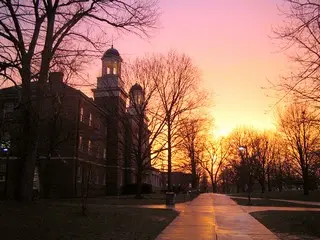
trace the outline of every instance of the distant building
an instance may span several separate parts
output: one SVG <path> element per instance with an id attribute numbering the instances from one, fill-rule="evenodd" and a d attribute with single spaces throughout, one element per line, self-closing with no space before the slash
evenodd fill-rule
<path id="1" fill-rule="evenodd" d="M 174 191 L 183 192 L 187 191 L 187 190 L 191 189 L 192 178 L 192 174 L 191 173 L 177 172 L 172 172 L 171 175 L 172 187 Z M 168 176 L 167 172 L 161 172 L 162 191 L 167 189 L 167 182 Z"/>
<path id="2" fill-rule="evenodd" d="M 133 142 L 129 134 L 135 134 L 134 124 L 130 117 L 133 113 L 126 108 L 128 95 L 124 89 L 124 84 L 121 78 L 121 68 L 122 58 L 117 50 L 112 47 L 104 53 L 102 60 L 102 75 L 97 80 L 97 86 L 93 91 L 94 99 L 90 98 L 81 92 L 63 83 L 63 74 L 58 72 L 51 73 L 45 90 L 44 107 L 41 113 L 41 132 L 39 142 L 39 154 L 36 165 L 34 189 L 38 188 L 42 197 L 73 197 L 80 196 L 84 182 L 90 182 L 89 195 L 121 194 L 121 186 L 135 182 L 135 162 L 128 150 Z M 0 195 L 11 198 L 15 195 L 16 184 L 19 179 L 18 169 L 19 153 L 18 147 L 21 140 L 20 128 L 22 121 L 18 104 L 19 100 L 19 88 L 11 87 L 0 90 L 0 148 Z M 156 182 L 145 177 L 144 182 Z M 33 83 L 34 89 L 37 83 Z"/>

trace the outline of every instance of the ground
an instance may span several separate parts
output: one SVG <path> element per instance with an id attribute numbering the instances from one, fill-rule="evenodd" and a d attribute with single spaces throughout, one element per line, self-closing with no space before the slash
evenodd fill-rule
<path id="1" fill-rule="evenodd" d="M 178 214 L 176 211 L 168 209 L 154 209 L 124 206 L 112 206 L 97 204 L 90 204 L 87 216 L 81 216 L 81 204 L 62 202 L 62 203 L 46 201 L 39 201 L 38 203 L 24 204 L 13 202 L 0 203 L 0 225 L 1 239 L 11 240 L 20 239 L 28 240 L 57 239 L 71 239 L 76 240 L 93 239 L 97 240 L 118 239 L 154 239 Z"/>
<path id="2" fill-rule="evenodd" d="M 88 203 L 91 204 L 115 205 L 150 205 L 150 204 L 154 205 L 165 204 L 165 194 L 145 194 L 142 199 L 136 199 L 134 195 L 111 196 L 110 196 L 94 198 L 88 198 Z M 178 203 L 186 202 L 191 200 L 197 196 L 196 194 L 191 195 L 183 194 L 177 194 L 175 198 L 175 202 Z M 73 199 L 66 199 L 53 200 L 51 201 L 57 202 L 61 202 L 78 204 L 82 203 L 80 198 L 75 198 Z"/>
<path id="3" fill-rule="evenodd" d="M 312 192 L 310 196 L 304 196 L 302 192 L 294 191 L 289 192 L 281 192 L 283 193 L 275 192 L 267 193 L 267 198 L 255 198 L 251 200 L 253 206 L 247 206 L 248 203 L 247 194 L 238 194 L 231 196 L 234 201 L 243 206 L 243 209 L 249 213 L 270 230 L 276 234 L 280 239 L 287 240 L 291 240 L 300 239 L 304 240 L 315 239 L 320 239 L 320 230 L 319 226 L 320 218 L 320 205 L 312 205 L 305 203 L 295 203 L 275 200 L 271 200 L 268 198 L 277 199 L 282 199 L 304 201 L 309 202 L 318 201 L 320 194 L 319 192 Z M 253 193 L 252 197 L 259 197 L 260 193 Z"/>
<path id="4" fill-rule="evenodd" d="M 310 208 L 319 208 L 320 206 L 314 205 L 305 204 L 297 203 L 293 203 L 289 202 L 272 200 L 268 199 L 261 199 L 253 198 L 255 199 L 251 199 L 251 205 L 254 206 L 267 206 L 286 207 L 291 207 Z M 236 204 L 247 206 L 248 204 L 248 200 L 247 198 L 231 197 L 231 199 L 238 203 Z"/>
<path id="5" fill-rule="evenodd" d="M 320 212 L 310 211 L 282 211 L 270 210 L 272 211 L 267 211 L 253 212 L 250 214 L 254 217 L 264 225 L 270 230 L 275 233 L 276 233 L 279 238 L 284 240 L 295 239 L 307 240 L 320 238 L 320 230 L 319 226 L 320 218 Z"/>
<path id="6" fill-rule="evenodd" d="M 260 192 L 254 192 L 252 193 L 252 197 L 260 197 L 274 199 L 284 199 L 289 200 L 308 201 L 316 201 L 320 202 L 320 191 L 310 191 L 308 196 L 307 194 L 307 196 L 303 194 L 303 191 L 299 191 L 289 190 L 288 191 L 284 191 L 280 192 L 276 191 L 268 192 L 268 191 L 263 194 Z M 235 193 L 233 194 L 228 194 L 231 196 L 241 196 L 246 197 L 249 195 L 246 193 Z"/>

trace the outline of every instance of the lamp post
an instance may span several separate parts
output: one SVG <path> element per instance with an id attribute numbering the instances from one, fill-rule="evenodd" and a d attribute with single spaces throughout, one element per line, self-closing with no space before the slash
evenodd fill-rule
<path id="1" fill-rule="evenodd" d="M 246 165 L 247 163 L 248 175 L 248 205 L 252 205 L 251 200 L 252 183 L 251 164 L 252 165 L 250 161 L 249 163 L 248 151 L 247 146 L 239 146 L 239 150 L 244 152 L 245 160 Z"/>

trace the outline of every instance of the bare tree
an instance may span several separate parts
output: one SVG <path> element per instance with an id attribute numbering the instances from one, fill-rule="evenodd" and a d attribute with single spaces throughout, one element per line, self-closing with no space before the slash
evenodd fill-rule
<path id="1" fill-rule="evenodd" d="M 254 149 L 257 166 L 255 170 L 255 176 L 261 186 L 261 191 L 262 195 L 265 191 L 266 185 L 266 176 L 268 175 L 270 164 L 269 164 L 271 160 L 270 158 L 272 154 L 271 148 L 272 148 L 269 135 L 267 132 L 263 132 L 265 133 L 256 134 L 255 139 L 252 139 L 252 148 Z"/>
<path id="2" fill-rule="evenodd" d="M 203 142 L 205 138 L 208 138 L 208 134 L 210 126 L 209 123 L 209 119 L 201 117 L 193 117 L 191 116 L 181 122 L 180 130 L 178 134 L 180 139 L 177 145 L 177 149 L 181 154 L 182 159 L 178 162 L 181 165 L 182 169 L 190 171 L 192 175 L 192 179 L 191 183 L 193 189 L 197 189 L 200 178 L 199 179 L 198 167 L 201 160 L 202 153 L 204 149 L 203 146 Z"/>
<path id="3" fill-rule="evenodd" d="M 221 170 L 226 160 L 228 159 L 230 151 L 231 145 L 227 138 L 223 137 L 215 141 L 208 141 L 208 139 L 204 145 L 204 154 L 200 160 L 200 165 L 209 176 L 211 183 L 213 192 L 217 192 L 217 190 L 218 178 Z"/>
<path id="4" fill-rule="evenodd" d="M 157 74 L 157 63 L 154 58 L 146 57 L 136 59 L 132 64 L 128 64 L 125 70 L 125 78 L 127 83 L 131 84 L 129 95 L 130 102 L 128 112 L 129 128 L 131 133 L 126 136 L 131 138 L 127 144 L 129 161 L 134 160 L 135 166 L 134 165 L 137 187 L 136 197 L 141 198 L 141 189 L 143 177 L 156 163 L 160 154 L 166 149 L 166 141 L 163 141 L 163 131 L 165 120 L 161 114 L 161 109 L 158 103 L 158 96 L 156 90 L 156 83 L 154 80 L 153 76 Z"/>
<path id="5" fill-rule="evenodd" d="M 256 163 L 256 153 L 255 149 L 257 144 L 257 138 L 258 132 L 251 128 L 246 127 L 242 127 L 236 129 L 232 131 L 229 137 L 230 138 L 231 148 L 229 156 L 229 163 L 236 169 L 237 179 L 237 187 L 243 191 L 246 191 L 246 185 L 249 191 L 249 189 L 253 183 L 253 177 L 255 168 L 254 164 Z"/>
<path id="6" fill-rule="evenodd" d="M 291 164 L 288 158 L 289 152 L 286 143 L 285 138 L 279 134 L 276 134 L 272 140 L 272 146 L 273 144 L 272 152 L 273 158 L 272 156 L 272 161 L 270 164 L 270 174 L 272 179 L 273 179 L 275 186 L 280 192 L 283 190 L 283 186 L 285 182 L 291 174 Z"/>
<path id="7" fill-rule="evenodd" d="M 283 21 L 285 22 L 275 30 L 275 36 L 284 44 L 283 48 L 289 52 L 293 64 L 294 70 L 290 75 L 284 77 L 282 83 L 280 83 L 280 89 L 285 91 L 287 95 L 291 93 L 298 97 L 318 104 L 320 100 L 320 83 L 319 79 L 320 55 L 320 27 L 319 23 L 320 15 L 320 4 L 318 1 L 302 0 L 283 0 L 284 3 L 282 12 L 284 16 Z"/>
<path id="8" fill-rule="evenodd" d="M 16 83 L 21 81 L 21 98 L 20 107 L 23 114 L 23 144 L 21 150 L 21 163 L 19 167 L 19 173 L 17 197 L 22 200 L 27 200 L 31 199 L 32 182 L 39 138 L 38 129 L 39 124 L 38 120 L 42 102 L 44 85 L 48 78 L 49 69 L 66 68 L 72 71 L 74 66 L 78 66 L 85 62 L 85 56 L 90 56 L 102 47 L 107 35 L 103 28 L 109 26 L 132 32 L 146 34 L 148 29 L 154 26 L 157 16 L 156 0 L 152 1 L 137 0 L 133 1 L 107 1 L 103 0 L 91 1 L 76 0 L 72 1 L 46 0 L 36 0 L 27 2 L 3 0 L 0 4 L 0 74 L 4 80 Z M 33 81 L 36 81 L 36 90 L 33 95 L 31 86 Z"/>
<path id="9" fill-rule="evenodd" d="M 92 166 L 93 165 L 89 164 L 85 172 L 83 169 L 82 173 L 81 180 L 81 211 L 83 216 L 87 216 L 88 206 L 88 198 L 92 181 L 93 181 L 92 176 Z"/>
<path id="10" fill-rule="evenodd" d="M 157 63 L 157 67 L 158 71 L 154 74 L 153 78 L 156 84 L 156 90 L 159 97 L 159 102 L 165 123 L 166 138 L 167 146 L 168 186 L 168 190 L 172 192 L 172 183 L 171 179 L 173 152 L 178 136 L 179 127 L 178 127 L 182 120 L 188 116 L 186 115 L 203 104 L 204 95 L 200 96 L 198 89 L 200 78 L 198 70 L 194 65 L 189 57 L 183 54 L 179 54 L 176 52 L 172 51 L 165 55 L 153 56 Z"/>
<path id="11" fill-rule="evenodd" d="M 313 110 L 306 104 L 301 104 L 293 103 L 286 109 L 281 113 L 280 111 L 278 118 L 278 127 L 284 136 L 285 140 L 288 150 L 289 157 L 292 161 L 291 163 L 293 167 L 302 178 L 303 182 L 304 194 L 308 196 L 309 190 L 309 177 L 310 167 L 313 163 L 316 158 L 315 151 L 316 153 L 319 148 L 320 141 L 319 136 L 319 129 L 318 125 L 319 119 L 319 114 L 317 111 Z"/>

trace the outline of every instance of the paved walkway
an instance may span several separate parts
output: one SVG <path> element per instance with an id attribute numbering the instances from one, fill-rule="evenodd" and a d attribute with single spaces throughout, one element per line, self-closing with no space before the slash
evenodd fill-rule
<path id="1" fill-rule="evenodd" d="M 201 195 L 185 206 L 184 210 L 180 214 L 171 224 L 167 226 L 164 230 L 155 240 L 180 240 L 185 239 L 189 240 L 208 239 L 216 240 L 215 231 L 215 220 L 213 214 L 212 194 L 201 194 Z"/>
<path id="2" fill-rule="evenodd" d="M 248 240 L 252 239 L 259 240 L 273 240 L 278 239 L 275 235 L 247 213 L 226 195 L 208 193 L 206 194 L 202 194 L 191 202 L 190 204 L 186 205 L 184 210 L 180 214 L 171 224 L 166 227 L 162 233 L 158 236 L 156 240 L 180 240 L 184 239 L 201 240 Z"/>

